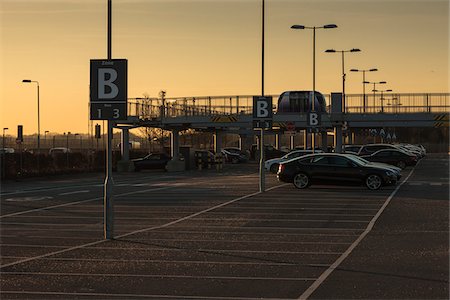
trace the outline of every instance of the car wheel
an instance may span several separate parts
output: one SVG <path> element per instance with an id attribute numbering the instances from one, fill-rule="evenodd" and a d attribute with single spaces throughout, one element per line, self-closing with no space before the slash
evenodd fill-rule
<path id="1" fill-rule="evenodd" d="M 373 174 L 366 177 L 365 183 L 368 189 L 372 190 L 376 190 L 380 188 L 382 184 L 382 180 L 380 176 L 375 174 Z"/>
<path id="2" fill-rule="evenodd" d="M 404 169 L 406 167 L 406 163 L 403 161 L 399 161 L 397 164 L 397 165 L 399 168 Z"/>
<path id="3" fill-rule="evenodd" d="M 300 173 L 296 174 L 293 180 L 293 183 L 295 187 L 299 189 L 303 189 L 308 187 L 310 183 L 310 179 L 309 179 L 308 175 L 307 175 L 303 173 Z"/>
<path id="4" fill-rule="evenodd" d="M 270 170 L 271 173 L 277 173 L 279 166 L 279 164 L 277 163 L 275 163 L 271 165 Z"/>

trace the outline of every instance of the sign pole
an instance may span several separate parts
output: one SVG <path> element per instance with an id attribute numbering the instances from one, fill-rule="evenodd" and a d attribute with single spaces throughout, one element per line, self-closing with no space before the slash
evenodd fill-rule
<path id="1" fill-rule="evenodd" d="M 113 133 L 112 120 L 107 120 L 107 132 L 106 157 L 107 155 L 106 176 L 104 186 L 104 239 L 113 239 L 114 233 L 114 218 L 113 211 L 114 213 L 113 192 L 113 183 L 114 185 L 112 174 L 112 141 Z M 112 59 L 112 0 L 108 0 L 107 34 L 107 59 L 110 60 Z"/>
<path id="2" fill-rule="evenodd" d="M 259 172 L 260 182 L 259 186 L 260 188 L 260 192 L 265 192 L 265 176 L 264 163 L 265 159 L 264 136 L 264 128 L 261 128 L 260 141 L 260 161 Z M 264 97 L 264 62 L 265 40 L 265 0 L 262 0 L 262 60 L 261 64 L 262 68 L 261 73 L 262 77 L 261 78 L 261 96 Z"/>

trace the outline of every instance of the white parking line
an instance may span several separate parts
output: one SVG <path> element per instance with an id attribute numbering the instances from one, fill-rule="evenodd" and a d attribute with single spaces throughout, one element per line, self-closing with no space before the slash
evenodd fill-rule
<path id="1" fill-rule="evenodd" d="M 61 296 L 75 296 L 79 297 L 83 296 L 90 297 L 103 297 L 101 299 L 109 299 L 112 297 L 117 297 L 120 299 L 130 298 L 159 299 L 171 299 L 178 300 L 182 299 L 195 300 L 256 300 L 261 300 L 261 298 L 237 297 L 218 297 L 202 296 L 180 295 L 173 296 L 169 295 L 139 294 L 126 294 L 94 293 L 78 292 L 74 293 L 64 292 L 25 291 L 4 291 L 0 291 L 4 294 L 9 294 L 13 295 L 17 294 L 22 295 L 38 295 Z M 266 300 L 287 300 L 280 298 L 263 298 Z"/>
<path id="2" fill-rule="evenodd" d="M 324 272 L 320 276 L 309 288 L 300 295 L 298 299 L 304 300 L 309 298 L 314 291 L 325 281 L 328 277 L 351 253 L 359 244 L 372 229 L 380 216 L 391 200 L 398 191 L 403 184 L 407 182 L 407 181 L 413 173 L 420 161 L 414 168 L 413 168 L 405 179 L 396 188 L 389 196 L 383 205 L 378 212 L 373 218 L 370 222 L 365 230 L 339 258 Z"/>
<path id="3" fill-rule="evenodd" d="M 67 276 L 90 277 L 127 277 L 150 278 L 170 278 L 193 279 L 208 279 L 231 280 L 259 280 L 282 281 L 312 281 L 317 279 L 315 278 L 306 278 L 284 277 L 254 277 L 222 276 L 205 276 L 183 275 L 177 275 L 155 274 L 125 274 L 91 273 L 73 273 L 41 272 L 2 272 L 2 276 L 9 275 L 22 275 L 45 276 Z"/>
<path id="4" fill-rule="evenodd" d="M 58 194 L 60 196 L 69 195 L 83 193 L 88 193 L 91 191 L 89 190 L 80 190 L 82 191 L 77 191 L 64 193 Z"/>

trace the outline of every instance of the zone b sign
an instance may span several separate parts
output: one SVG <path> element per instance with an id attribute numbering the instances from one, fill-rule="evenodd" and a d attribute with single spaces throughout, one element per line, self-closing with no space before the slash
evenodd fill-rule
<path id="1" fill-rule="evenodd" d="M 308 113 L 307 118 L 307 126 L 309 127 L 313 127 L 320 126 L 321 124 L 321 116 L 319 113 L 311 111 L 311 112 Z"/>
<path id="2" fill-rule="evenodd" d="M 110 60 L 90 60 L 90 120 L 127 120 L 127 59 L 112 59 Z"/>
<path id="3" fill-rule="evenodd" d="M 253 122 L 254 128 L 259 128 L 268 129 L 267 126 L 272 123 L 273 112 L 272 107 L 272 97 L 258 96 L 253 96 Z"/>

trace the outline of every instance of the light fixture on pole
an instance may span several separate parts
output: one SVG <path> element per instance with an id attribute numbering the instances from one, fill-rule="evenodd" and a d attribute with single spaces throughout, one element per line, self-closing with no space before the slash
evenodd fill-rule
<path id="1" fill-rule="evenodd" d="M 39 174 L 40 166 L 40 157 L 39 159 L 40 153 L 40 108 L 39 89 L 39 82 L 37 81 L 26 79 L 22 80 L 23 83 L 36 83 L 37 85 L 37 119 L 38 123 L 37 142 L 37 154 L 38 152 L 37 161 L 37 168 Z"/>
<path id="2" fill-rule="evenodd" d="M 376 98 L 375 100 L 376 94 L 375 96 L 376 86 L 378 84 L 384 84 L 388 83 L 386 81 L 382 81 L 374 82 L 365 81 L 362 83 L 367 84 L 373 84 L 373 105 L 375 110 L 376 104 Z"/>
<path id="3" fill-rule="evenodd" d="M 315 99 L 316 95 L 315 80 L 315 49 L 316 37 L 315 39 L 316 33 L 316 29 L 328 29 L 337 28 L 337 24 L 328 24 L 321 26 L 317 27 L 315 26 L 311 27 L 302 25 L 293 25 L 292 24 L 291 29 L 312 29 L 313 31 L 313 84 L 313 92 L 311 102 L 311 110 L 314 111 L 315 109 Z M 312 133 L 311 138 L 312 136 L 312 142 L 311 140 L 312 148 L 313 152 L 315 152 L 315 133 Z"/>
<path id="4" fill-rule="evenodd" d="M 47 130 L 44 132 L 44 143 L 46 147 L 47 145 L 47 138 L 46 137 L 48 132 L 49 134 L 49 131 Z"/>
<path id="5" fill-rule="evenodd" d="M 394 90 L 390 89 L 386 89 L 388 90 L 376 90 L 372 91 L 375 93 L 376 92 L 380 92 L 380 96 L 381 110 L 382 114 L 384 111 L 384 105 L 383 100 L 384 102 L 383 93 L 386 92 L 391 92 Z"/>
<path id="6" fill-rule="evenodd" d="M 361 50 L 357 48 L 353 48 L 348 50 L 342 50 L 328 49 L 324 52 L 329 53 L 334 53 L 339 52 L 341 53 L 342 61 L 342 99 L 343 103 L 342 104 L 344 114 L 346 111 L 345 107 L 346 109 L 345 86 L 345 77 L 346 79 L 345 69 L 344 54 L 350 52 L 360 52 Z"/>
<path id="7" fill-rule="evenodd" d="M 365 114 L 367 103 L 366 104 L 365 86 L 365 72 L 371 72 L 378 71 L 378 69 L 377 68 L 373 68 L 371 69 L 352 69 L 349 71 L 354 72 L 362 72 L 363 74 L 363 107 L 363 111 Z"/>

